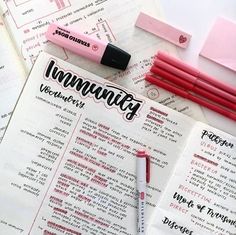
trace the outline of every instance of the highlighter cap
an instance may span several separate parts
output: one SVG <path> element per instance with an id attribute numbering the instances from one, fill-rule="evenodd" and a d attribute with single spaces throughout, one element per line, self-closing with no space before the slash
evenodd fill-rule
<path id="1" fill-rule="evenodd" d="M 100 63 L 114 68 L 124 70 L 126 69 L 128 64 L 131 57 L 131 55 L 119 48 L 109 43 L 108 43 L 105 50 Z"/>

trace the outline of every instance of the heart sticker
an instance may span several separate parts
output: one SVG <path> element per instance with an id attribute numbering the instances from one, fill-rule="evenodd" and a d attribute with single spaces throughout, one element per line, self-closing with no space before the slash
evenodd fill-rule
<path id="1" fill-rule="evenodd" d="M 182 34 L 179 38 L 179 42 L 181 43 L 185 43 L 187 41 L 187 37 L 184 37 Z"/>

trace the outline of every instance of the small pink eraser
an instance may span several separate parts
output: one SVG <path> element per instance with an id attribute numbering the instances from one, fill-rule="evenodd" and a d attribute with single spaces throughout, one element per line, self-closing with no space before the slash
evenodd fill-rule
<path id="1" fill-rule="evenodd" d="M 187 48 L 191 38 L 191 35 L 180 30 L 168 24 L 150 16 L 145 14 L 141 12 L 139 15 L 135 25 L 136 26 L 159 37 L 164 39 L 178 46 L 183 48 Z"/>

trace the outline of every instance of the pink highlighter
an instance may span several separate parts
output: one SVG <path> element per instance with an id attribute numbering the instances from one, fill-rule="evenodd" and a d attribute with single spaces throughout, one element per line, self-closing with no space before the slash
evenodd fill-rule
<path id="1" fill-rule="evenodd" d="M 46 38 L 52 42 L 60 46 L 73 52 L 89 59 L 98 63 L 122 70 L 125 70 L 128 64 L 131 57 L 128 53 L 113 45 L 109 43 L 106 43 L 100 40 L 97 40 L 87 35 L 75 32 L 72 31 L 68 28 L 63 27 L 56 24 L 51 24 L 48 29 L 46 33 Z"/>

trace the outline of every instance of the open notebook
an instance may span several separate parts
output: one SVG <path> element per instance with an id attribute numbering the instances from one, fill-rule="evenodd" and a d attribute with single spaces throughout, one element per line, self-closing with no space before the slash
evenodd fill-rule
<path id="1" fill-rule="evenodd" d="M 0 228 L 1 234 L 8 235 L 68 234 L 73 235 L 109 234 L 118 235 L 136 235 L 137 202 L 136 187 L 135 154 L 137 149 L 146 149 L 151 157 L 151 180 L 147 190 L 148 234 L 154 235 L 185 234 L 201 235 L 210 234 L 232 235 L 236 233 L 236 204 L 235 191 L 236 138 L 144 97 L 57 58 L 45 53 L 41 53 L 33 68 L 15 109 L 0 148 L 1 155 L 0 162 Z"/>
<path id="2" fill-rule="evenodd" d="M 0 38 L 1 48 L 1 52 L 5 50 L 8 60 L 5 60 L 5 56 L 1 58 L 1 65 L 7 63 L 17 65 L 9 67 L 5 74 L 10 77 L 14 69 L 14 79 L 19 81 L 23 77 L 16 67 L 20 66 L 19 70 L 30 70 L 40 51 L 45 50 L 62 59 L 70 62 L 107 79 L 121 85 L 180 111 L 199 120 L 203 120 L 203 116 L 199 106 L 160 89 L 158 89 L 154 86 L 144 82 L 144 75 L 149 69 L 154 55 L 159 48 L 174 53 L 175 49 L 154 36 L 149 34 L 134 26 L 140 10 L 156 17 L 160 15 L 160 6 L 153 0 L 149 0 L 148 4 L 142 0 L 124 0 L 120 1 L 114 0 L 94 0 L 90 1 L 86 0 L 32 0 L 28 1 L 22 0 L 14 0 L 10 1 L 0 0 L 0 8 L 3 22 L 1 26 L 10 36 Z M 99 65 L 84 59 L 62 48 L 47 42 L 45 35 L 48 25 L 54 21 L 72 28 L 78 31 L 112 43 L 129 52 L 132 56 L 128 69 L 123 72 Z M 14 84 L 14 90 L 8 88 L 5 93 L 1 92 L 0 97 L 1 100 L 8 99 L 11 95 L 13 104 L 18 96 L 22 84 Z M 11 113 L 12 108 L 12 104 L 6 110 L 0 109 L 0 136 L 2 136 L 8 119 L 3 117 L 9 117 L 8 113 Z M 0 86 L 1 91 L 6 89 L 4 85 L 5 80 L 1 79 Z M 20 55 L 17 57 L 12 54 Z"/>

